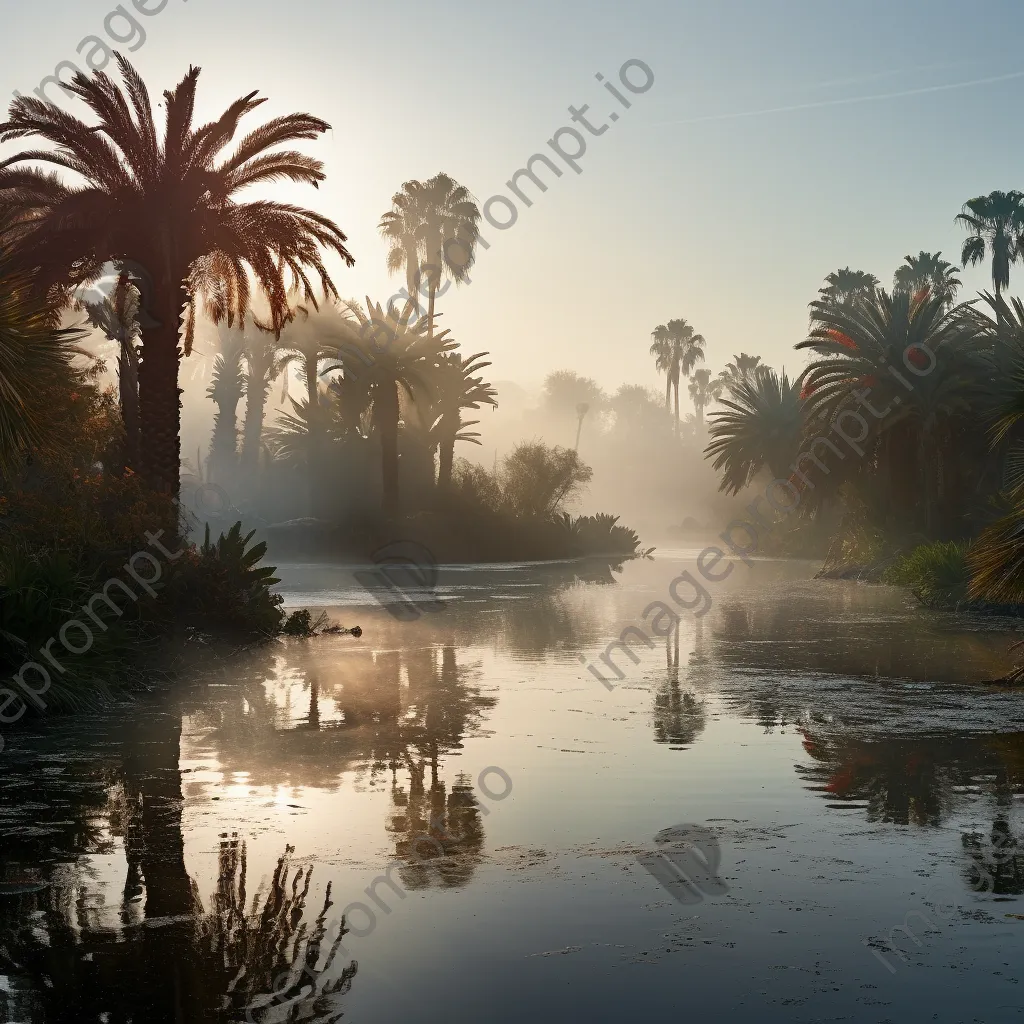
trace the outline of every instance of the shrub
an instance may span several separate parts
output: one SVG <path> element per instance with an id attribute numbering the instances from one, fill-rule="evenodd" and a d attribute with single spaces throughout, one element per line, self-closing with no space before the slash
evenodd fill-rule
<path id="1" fill-rule="evenodd" d="M 241 535 L 241 522 L 236 522 L 226 534 L 221 534 L 216 543 L 211 543 L 209 524 L 206 528 L 203 547 L 189 549 L 181 561 L 177 563 L 169 585 L 171 592 L 170 606 L 177 611 L 181 621 L 203 631 L 219 630 L 231 633 L 273 635 L 279 632 L 284 615 L 280 607 L 284 599 L 270 590 L 279 581 L 274 577 L 275 567 L 258 565 L 267 552 L 266 542 L 260 542 L 249 546 L 255 531 Z"/>
<path id="2" fill-rule="evenodd" d="M 922 603 L 932 607 L 956 608 L 967 601 L 970 573 L 967 560 L 969 545 L 965 543 L 947 542 L 939 542 L 917 546 L 908 554 L 901 557 L 887 569 L 882 578 L 884 583 L 908 588 Z"/>
<path id="3" fill-rule="evenodd" d="M 519 443 L 503 461 L 500 477 L 502 504 L 508 511 L 517 516 L 547 519 L 553 518 L 577 498 L 581 489 L 592 478 L 593 470 L 584 464 L 576 451 L 557 447 L 549 447 L 541 442 Z"/>

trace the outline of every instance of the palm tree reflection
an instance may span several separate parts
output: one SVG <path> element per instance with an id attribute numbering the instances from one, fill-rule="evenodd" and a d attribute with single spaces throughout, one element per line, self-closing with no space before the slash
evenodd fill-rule
<path id="1" fill-rule="evenodd" d="M 653 726 L 655 742 L 670 745 L 672 749 L 684 749 L 693 744 L 705 729 L 707 720 L 705 702 L 688 689 L 683 690 L 679 678 L 680 642 L 680 626 L 678 621 L 665 639 L 666 659 L 666 677 L 655 692 L 653 712 Z M 687 682 L 690 686 L 698 679 L 706 659 L 703 649 L 703 621 L 696 620 L 697 635 L 687 674 Z"/>

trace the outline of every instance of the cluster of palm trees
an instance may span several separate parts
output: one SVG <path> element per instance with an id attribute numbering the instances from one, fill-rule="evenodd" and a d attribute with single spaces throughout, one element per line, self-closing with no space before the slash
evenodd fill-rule
<path id="1" fill-rule="evenodd" d="M 6 469 L 16 468 L 32 450 L 48 443 L 45 411 L 32 402 L 33 384 L 48 372 L 69 374 L 85 331 L 61 329 L 62 317 L 77 308 L 116 346 L 121 418 L 125 434 L 120 468 L 136 471 L 153 490 L 175 498 L 180 487 L 180 364 L 191 352 L 201 314 L 219 329 L 220 345 L 208 394 L 218 407 L 206 469 L 215 480 L 258 469 L 269 455 L 302 455 L 310 470 L 311 503 L 333 444 L 351 436 L 380 439 L 384 506 L 397 509 L 401 425 L 420 428 L 428 451 L 438 453 L 438 488 L 450 482 L 455 442 L 477 440 L 463 411 L 495 403 L 495 391 L 480 376 L 486 353 L 461 354 L 447 332 L 436 331 L 436 303 L 451 281 L 466 282 L 474 260 L 480 213 L 468 190 L 444 173 L 404 184 L 380 222 L 391 272 L 404 271 L 407 288 L 386 305 L 342 301 L 328 267 L 329 257 L 353 265 L 342 228 L 315 210 L 265 199 L 243 201 L 238 195 L 250 186 L 282 180 L 317 187 L 325 177 L 323 163 L 290 147 L 317 138 L 330 126 L 307 113 L 283 114 L 241 131 L 241 122 L 265 101 L 252 91 L 207 124 L 195 121 L 199 68 L 192 68 L 165 97 L 163 125 L 158 127 L 148 89 L 128 60 L 116 57 L 120 81 L 102 72 L 80 74 L 66 87 L 87 105 L 92 118 L 78 119 L 45 100 L 18 96 L 0 128 L 0 142 L 32 141 L 33 145 L 0 162 L 0 381 L 5 397 L 0 419 L 0 459 Z M 265 424 L 270 388 L 295 363 L 306 393 L 276 425 Z M 118 285 L 104 301 L 85 303 L 82 292 L 114 266 Z"/>
<path id="2" fill-rule="evenodd" d="M 759 365 L 725 385 L 720 409 L 712 414 L 707 455 L 721 475 L 721 489 L 736 494 L 763 473 L 792 482 L 802 494 L 801 511 L 812 518 L 841 513 L 871 524 L 894 539 L 958 539 L 981 535 L 974 548 L 979 586 L 992 600 L 1024 595 L 1024 303 L 1005 297 L 1011 265 L 1024 255 L 1024 193 L 995 193 L 970 200 L 956 219 L 968 232 L 961 255 L 964 265 L 990 259 L 994 291 L 957 305 L 958 269 L 935 252 L 906 257 L 887 291 L 872 274 L 845 268 L 829 275 L 810 309 L 810 330 L 796 348 L 810 352 L 812 359 L 796 379 Z M 857 414 L 869 430 L 854 452 L 838 440 L 835 426 Z M 812 483 L 800 472 L 814 462 Z"/>

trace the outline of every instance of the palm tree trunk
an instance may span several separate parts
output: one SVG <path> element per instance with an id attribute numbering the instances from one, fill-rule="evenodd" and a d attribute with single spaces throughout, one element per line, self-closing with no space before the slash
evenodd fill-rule
<path id="1" fill-rule="evenodd" d="M 453 434 L 452 436 L 444 436 L 440 442 L 439 449 L 438 488 L 441 493 L 446 493 L 450 491 L 454 456 L 455 439 Z"/>
<path id="2" fill-rule="evenodd" d="M 140 440 L 143 476 L 153 490 L 177 499 L 180 488 L 180 390 L 178 386 L 179 357 L 178 334 L 179 313 L 162 310 L 161 325 L 142 330 L 142 355 L 138 371 Z"/>
<path id="3" fill-rule="evenodd" d="M 382 466 L 382 503 L 383 511 L 390 514 L 397 513 L 399 506 L 398 437 L 399 408 L 397 384 L 391 383 L 381 387 L 379 397 L 375 404 L 376 408 L 375 419 L 380 434 Z"/>
<path id="4" fill-rule="evenodd" d="M 671 413 L 671 397 L 672 381 L 671 374 L 670 371 L 667 375 L 666 388 L 666 412 Z"/>
<path id="5" fill-rule="evenodd" d="M 242 396 L 240 391 L 217 403 L 208 464 L 210 468 L 210 478 L 213 482 L 222 483 L 230 482 L 237 467 L 238 447 L 237 414 L 237 405 Z"/>
<path id="6" fill-rule="evenodd" d="M 270 383 L 250 375 L 247 390 L 246 410 L 243 431 L 242 465 L 248 469 L 258 468 L 266 399 Z"/>
<path id="7" fill-rule="evenodd" d="M 679 431 L 680 420 L 679 407 L 679 375 L 677 371 L 674 377 L 673 383 L 674 395 L 674 409 L 675 433 L 678 437 Z"/>
<path id="8" fill-rule="evenodd" d="M 308 470 L 309 502 L 310 515 L 317 518 L 323 510 L 323 484 L 322 445 L 323 427 L 319 397 L 318 382 L 319 358 L 311 355 L 305 360 L 304 371 L 306 379 L 308 408 L 307 417 L 309 433 Z"/>
<path id="9" fill-rule="evenodd" d="M 119 399 L 123 425 L 125 433 L 124 465 L 135 473 L 140 469 L 138 369 L 134 352 L 130 350 L 130 344 L 122 341 L 121 352 L 118 362 L 119 388 Z"/>

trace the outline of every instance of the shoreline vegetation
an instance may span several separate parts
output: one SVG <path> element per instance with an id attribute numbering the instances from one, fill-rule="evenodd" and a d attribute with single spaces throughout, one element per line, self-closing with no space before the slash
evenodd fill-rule
<path id="1" fill-rule="evenodd" d="M 126 59 L 116 54 L 117 74 L 78 74 L 66 87 L 92 111 L 82 122 L 42 97 L 16 96 L 0 129 L 0 144 L 31 143 L 0 163 L 0 665 L 0 723 L 88 708 L 149 685 L 168 646 L 197 641 L 257 642 L 283 635 L 360 634 L 298 608 L 286 617 L 267 554 L 306 553 L 372 561 L 380 548 L 400 543 L 426 549 L 435 562 L 583 559 L 577 574 L 609 578 L 611 566 L 644 554 L 638 535 L 610 515 L 570 514 L 593 473 L 573 449 L 524 440 L 489 471 L 458 456 L 461 445 L 480 443 L 473 412 L 498 406 L 498 392 L 485 378 L 487 352 L 468 353 L 437 322 L 437 302 L 453 284 L 469 283 L 481 214 L 470 191 L 446 174 L 404 183 L 379 224 L 389 272 L 403 274 L 407 286 L 384 303 L 341 298 L 327 267 L 328 256 L 352 267 L 345 231 L 318 211 L 265 199 L 246 202 L 237 193 L 281 180 L 317 187 L 326 177 L 322 162 L 288 146 L 318 139 L 330 126 L 308 113 L 285 114 L 258 125 L 252 116 L 264 100 L 250 92 L 205 126 L 192 123 L 201 72 L 193 67 L 166 96 L 160 125 L 147 87 Z M 208 450 L 191 466 L 181 461 L 181 365 L 193 356 L 197 332 L 216 337 L 219 349 L 207 395 L 217 410 Z M 225 497 L 215 515 L 191 516 L 181 502 L 183 479 Z M 271 421 L 271 388 L 292 376 L 304 386 Z"/>

